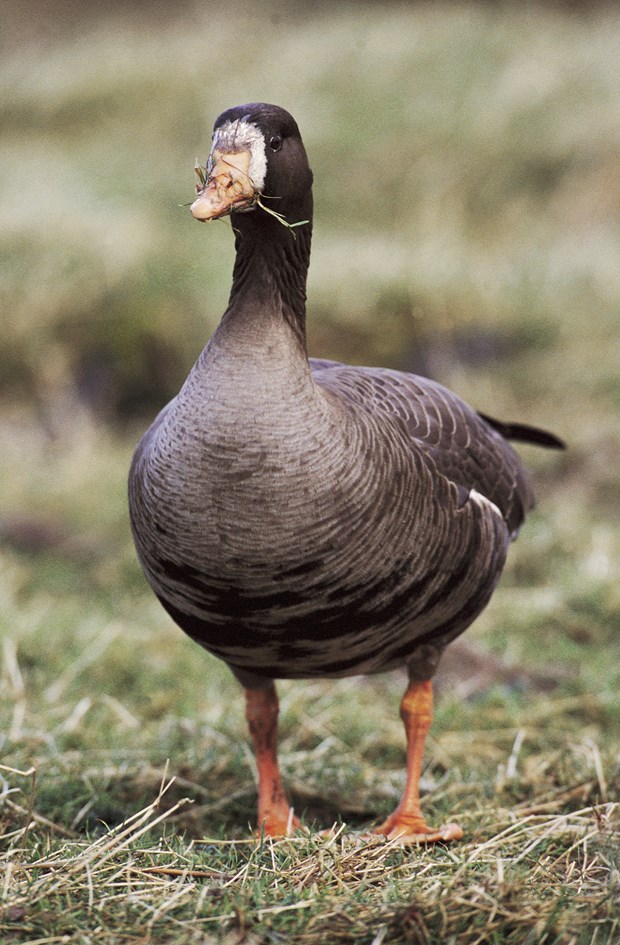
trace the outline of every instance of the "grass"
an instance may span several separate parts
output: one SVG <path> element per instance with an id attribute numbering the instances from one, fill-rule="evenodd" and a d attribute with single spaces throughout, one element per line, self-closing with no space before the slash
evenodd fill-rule
<path id="1" fill-rule="evenodd" d="M 109 17 L 76 19 L 64 30 L 43 18 L 18 38 L 22 5 L 14 7 L 0 69 L 4 133 L 0 151 L 3 342 L 0 354 L 0 691 L 0 940 L 9 943 L 201 943 L 429 943 L 535 945 L 616 945 L 620 940 L 620 753 L 620 605 L 618 303 L 620 297 L 618 13 L 609 7 L 580 18 L 536 8 L 470 4 L 339 8 L 312 13 L 273 4 L 243 10 L 139 19 L 121 4 Z M 315 172 L 317 213 L 310 291 L 309 329 L 312 354 L 429 372 L 488 413 L 547 425 L 570 441 L 566 456 L 522 450 L 535 475 L 540 504 L 515 546 L 493 602 L 447 659 L 422 784 L 429 821 L 460 820 L 466 840 L 450 847 L 402 850 L 363 834 L 395 805 L 403 783 L 404 743 L 397 709 L 404 682 L 398 673 L 375 679 L 280 685 L 282 766 L 296 809 L 310 826 L 337 828 L 331 839 L 312 834 L 276 842 L 254 838 L 255 778 L 238 688 L 226 669 L 177 632 L 144 585 L 128 534 L 125 476 L 137 434 L 179 384 L 226 303 L 233 243 L 225 226 L 195 227 L 180 206 L 191 197 L 194 157 L 204 160 L 212 121 L 221 109 L 251 98 L 281 102 L 298 117 Z"/>

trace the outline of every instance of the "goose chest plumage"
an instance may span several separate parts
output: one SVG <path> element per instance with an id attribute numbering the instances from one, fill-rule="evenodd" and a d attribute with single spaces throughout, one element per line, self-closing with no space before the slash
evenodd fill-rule
<path id="1" fill-rule="evenodd" d="M 227 663 L 245 690 L 247 716 L 259 773 L 259 828 L 275 836 L 300 826 L 289 807 L 277 767 L 277 678 L 343 677 L 407 667 L 410 680 L 400 708 L 407 735 L 407 782 L 399 808 L 376 830 L 402 843 L 457 839 L 463 834 L 455 823 L 436 829 L 427 825 L 420 810 L 418 786 L 425 737 L 432 718 L 432 679 L 444 647 L 467 628 L 488 602 L 505 562 L 507 551 L 534 499 L 527 475 L 507 436 L 559 447 L 556 437 L 525 426 L 503 424 L 475 412 L 451 392 L 431 380 L 391 370 L 308 359 L 305 338 L 305 305 L 312 222 L 312 176 L 297 125 L 285 110 L 268 104 L 248 104 L 225 111 L 216 121 L 210 155 L 191 211 L 202 222 L 231 215 L 236 243 L 233 283 L 227 311 L 176 398 L 162 410 L 135 450 L 129 481 L 131 523 L 138 556 L 151 587 L 174 621 L 199 644 Z"/>

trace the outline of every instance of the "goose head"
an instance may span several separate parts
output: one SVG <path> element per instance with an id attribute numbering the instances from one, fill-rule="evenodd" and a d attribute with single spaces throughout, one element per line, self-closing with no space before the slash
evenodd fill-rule
<path id="1" fill-rule="evenodd" d="M 307 222 L 299 216 L 310 205 L 312 176 L 297 124 L 290 114 L 280 107 L 263 103 L 253 103 L 228 109 L 219 116 L 214 125 L 211 151 L 205 166 L 197 166 L 197 196 L 190 209 L 193 216 L 202 223 L 230 215 L 257 214 L 262 218 L 271 218 L 292 226 Z M 241 220 L 235 219 L 236 228 Z"/>

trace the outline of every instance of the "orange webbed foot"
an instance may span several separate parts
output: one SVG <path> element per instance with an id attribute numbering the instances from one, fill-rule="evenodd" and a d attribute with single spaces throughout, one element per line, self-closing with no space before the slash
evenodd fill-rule
<path id="1" fill-rule="evenodd" d="M 411 844 L 424 844 L 462 840 L 463 832 L 460 826 L 453 822 L 446 824 L 439 828 L 434 828 L 428 825 L 423 817 L 404 817 L 396 812 L 371 833 L 386 836 L 388 840 L 403 846 Z"/>
<path id="2" fill-rule="evenodd" d="M 293 814 L 292 807 L 287 811 L 281 811 L 268 813 L 264 818 L 257 829 L 257 836 L 261 837 L 262 835 L 270 837 L 274 839 L 279 839 L 290 836 L 297 831 L 305 831 L 306 829 L 302 824 L 298 817 Z"/>

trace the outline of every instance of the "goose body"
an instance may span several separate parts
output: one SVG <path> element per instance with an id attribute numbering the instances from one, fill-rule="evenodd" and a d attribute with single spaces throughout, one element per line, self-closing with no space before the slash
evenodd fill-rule
<path id="1" fill-rule="evenodd" d="M 134 520 L 150 530 L 138 538 L 142 563 L 154 589 L 177 623 L 201 644 L 241 672 L 272 678 L 297 678 L 379 672 L 417 661 L 437 660 L 442 647 L 461 632 L 486 604 L 504 563 L 511 527 L 516 527 L 530 493 L 513 450 L 450 393 L 436 384 L 394 372 L 348 367 L 321 368 L 296 378 L 286 371 L 266 384 L 254 349 L 247 386 L 237 378 L 211 383 L 208 348 L 180 396 L 167 408 L 138 448 L 132 478 Z M 448 421 L 458 430 L 468 461 L 450 477 L 440 470 L 458 462 L 459 448 L 445 432 Z M 496 451 L 495 477 L 481 463 Z"/>
<path id="2" fill-rule="evenodd" d="M 401 372 L 308 359 L 305 344 L 305 287 L 311 235 L 311 175 L 297 126 L 287 112 L 269 105 L 248 105 L 226 111 L 216 122 L 212 155 L 192 211 L 199 220 L 233 214 L 237 251 L 229 308 L 177 397 L 162 411 L 138 445 L 131 468 L 129 488 L 132 528 L 139 557 L 149 583 L 176 623 L 196 641 L 228 664 L 246 690 L 247 714 L 259 764 L 259 819 L 269 833 L 284 833 L 292 823 L 277 770 L 275 723 L 278 707 L 272 680 L 375 673 L 406 665 L 411 680 L 401 708 L 409 742 L 409 795 L 379 831 L 403 840 L 453 839 L 461 835 L 455 824 L 434 832 L 422 820 L 416 791 L 424 735 L 430 720 L 430 681 L 445 645 L 466 629 L 485 606 L 501 573 L 509 547 L 534 499 L 520 458 L 490 419 L 482 417 L 451 392 L 433 381 Z M 292 231 L 264 208 L 267 195 L 278 197 L 278 214 L 299 225 Z"/>

